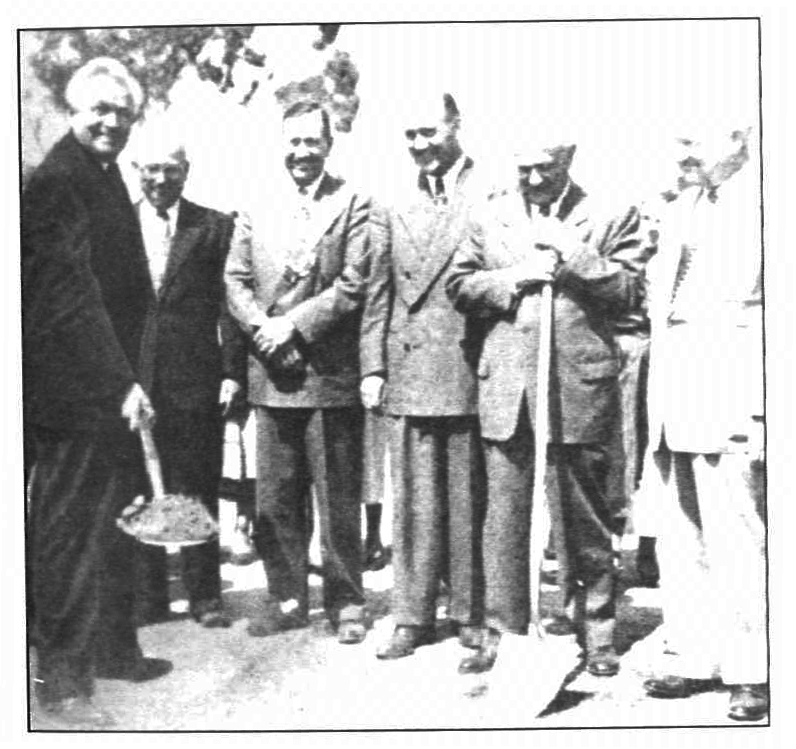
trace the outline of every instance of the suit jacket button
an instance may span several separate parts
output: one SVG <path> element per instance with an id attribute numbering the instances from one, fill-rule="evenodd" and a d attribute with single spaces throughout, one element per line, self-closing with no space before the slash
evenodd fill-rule
<path id="1" fill-rule="evenodd" d="M 408 271 L 404 271 L 404 275 L 406 279 L 411 279 L 411 272 L 407 270 Z"/>
<path id="2" fill-rule="evenodd" d="M 411 344 L 407 343 L 404 343 L 404 351 L 408 353 L 411 349 Z"/>

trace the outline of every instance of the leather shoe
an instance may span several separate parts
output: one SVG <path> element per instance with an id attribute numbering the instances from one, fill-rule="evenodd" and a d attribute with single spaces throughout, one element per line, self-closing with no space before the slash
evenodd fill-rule
<path id="1" fill-rule="evenodd" d="M 246 633 L 253 637 L 264 637 L 273 635 L 290 630 L 303 628 L 309 625 L 309 621 L 307 615 L 298 611 L 294 611 L 286 614 L 280 611 L 279 613 L 269 618 L 262 620 L 250 622 L 246 629 Z"/>
<path id="2" fill-rule="evenodd" d="M 76 696 L 52 702 L 41 704 L 42 717 L 46 717 L 48 722 L 52 721 L 56 726 L 74 729 L 103 729 L 115 726 L 116 722 L 112 715 L 94 705 L 87 696 Z"/>
<path id="3" fill-rule="evenodd" d="M 728 717 L 737 721 L 755 721 L 763 719 L 769 712 L 769 699 L 766 685 L 762 684 L 756 685 L 745 684 L 732 686 L 728 713 Z"/>
<path id="4" fill-rule="evenodd" d="M 597 650 L 588 656 L 587 660 L 586 669 L 591 675 L 598 677 L 609 677 L 614 676 L 618 673 L 620 669 L 618 656 L 613 647 L 604 647 Z"/>
<path id="5" fill-rule="evenodd" d="M 651 678 L 644 682 L 643 687 L 648 695 L 655 698 L 668 699 L 683 699 L 701 693 L 713 691 L 720 687 L 720 682 L 716 679 L 692 679 L 670 674 Z"/>
<path id="6" fill-rule="evenodd" d="M 395 628 L 389 641 L 376 651 L 377 658 L 384 660 L 396 659 L 412 655 L 417 647 L 435 642 L 436 634 L 433 626 L 420 626 L 400 625 Z"/>
<path id="7" fill-rule="evenodd" d="M 231 619 L 220 609 L 206 611 L 196 617 L 196 621 L 204 628 L 227 628 L 231 626 Z"/>
<path id="8" fill-rule="evenodd" d="M 173 668 L 172 662 L 165 659 L 141 657 L 129 665 L 116 665 L 97 668 L 97 677 L 103 679 L 124 680 L 139 683 L 157 679 L 171 672 Z"/>
<path id="9" fill-rule="evenodd" d="M 366 629 L 365 625 L 362 621 L 352 620 L 340 622 L 337 632 L 337 638 L 339 643 L 344 644 L 359 644 L 364 641 L 366 634 Z"/>
<path id="10" fill-rule="evenodd" d="M 479 649 L 483 639 L 483 628 L 476 625 L 460 625 L 458 633 L 460 645 L 463 647 L 470 649 Z"/>
<path id="11" fill-rule="evenodd" d="M 483 636 L 482 642 L 479 648 L 473 655 L 465 657 L 460 663 L 458 667 L 458 672 L 462 675 L 483 673 L 492 669 L 497 658 L 498 651 L 501 635 L 495 630 L 489 629 Z"/>

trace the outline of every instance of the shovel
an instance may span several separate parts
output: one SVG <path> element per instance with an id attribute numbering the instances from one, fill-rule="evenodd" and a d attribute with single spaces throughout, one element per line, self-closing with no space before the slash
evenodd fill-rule
<path id="1" fill-rule="evenodd" d="M 206 543 L 218 534 L 218 524 L 199 499 L 179 494 L 167 494 L 165 490 L 160 459 L 149 422 L 143 422 L 139 429 L 146 471 L 154 494 L 150 503 L 144 502 L 139 498 L 123 510 L 116 524 L 124 532 L 145 544 L 165 547 L 170 551 L 185 547 Z M 175 526 L 183 535 L 168 532 Z"/>
<path id="2" fill-rule="evenodd" d="M 540 327 L 534 431 L 535 453 L 529 548 L 531 624 L 528 636 L 504 633 L 501 638 L 499 655 L 489 675 L 485 703 L 489 708 L 489 724 L 505 727 L 522 727 L 544 710 L 557 695 L 566 679 L 578 665 L 580 648 L 571 637 L 547 637 L 543 629 L 540 614 L 541 592 L 541 568 L 544 549 L 549 527 L 549 517 L 545 485 L 547 466 L 547 445 L 549 437 L 549 396 L 553 311 L 553 291 L 551 283 L 545 283 L 542 288 L 539 307 Z"/>

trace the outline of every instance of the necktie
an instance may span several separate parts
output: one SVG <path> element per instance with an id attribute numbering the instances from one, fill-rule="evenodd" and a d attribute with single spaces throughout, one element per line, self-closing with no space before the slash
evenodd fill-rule
<path id="1" fill-rule="evenodd" d="M 434 182 L 434 202 L 438 204 L 447 204 L 447 198 L 445 194 L 444 181 L 442 175 L 436 175 Z"/>
<path id="2" fill-rule="evenodd" d="M 163 222 L 160 234 L 160 248 L 155 248 L 150 258 L 150 268 L 152 279 L 154 289 L 156 293 L 159 291 L 164 275 L 170 249 L 171 241 L 171 227 L 167 210 L 161 207 L 156 209 L 156 216 Z"/>

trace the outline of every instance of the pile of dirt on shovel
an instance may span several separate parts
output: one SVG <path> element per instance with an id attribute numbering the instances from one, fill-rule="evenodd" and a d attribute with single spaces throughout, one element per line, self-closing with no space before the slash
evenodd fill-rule
<path id="1" fill-rule="evenodd" d="M 218 535 L 218 524 L 198 498 L 180 494 L 167 494 L 145 503 L 140 497 L 126 508 L 117 520 L 117 525 L 125 532 L 144 543 L 155 544 L 173 544 L 200 543 L 209 540 Z"/>

